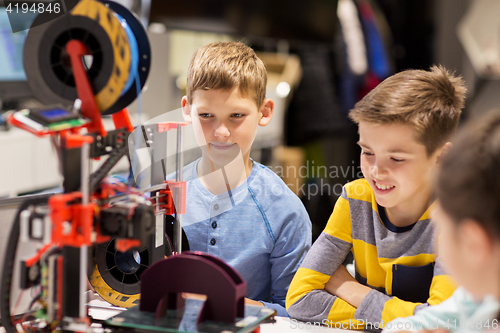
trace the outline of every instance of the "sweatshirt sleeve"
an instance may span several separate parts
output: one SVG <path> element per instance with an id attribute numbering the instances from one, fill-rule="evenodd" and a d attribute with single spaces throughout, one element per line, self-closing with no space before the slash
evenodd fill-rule
<path id="1" fill-rule="evenodd" d="M 290 316 L 298 320 L 320 322 L 327 325 L 333 323 L 348 323 L 348 328 L 352 329 L 352 323 L 362 326 L 353 329 L 365 328 L 362 323 L 370 323 L 376 327 L 388 322 L 398 317 L 407 317 L 428 306 L 437 304 L 450 297 L 456 287 L 451 277 L 444 274 L 437 259 L 433 269 L 428 299 L 424 303 L 405 301 L 395 296 L 388 295 L 378 288 L 370 291 L 357 309 L 343 300 L 331 294 L 324 290 L 325 285 L 332 275 L 342 263 L 353 246 L 353 241 L 351 215 L 351 208 L 345 189 L 338 201 L 324 231 L 315 242 L 291 283 L 286 300 L 286 307 Z"/>
<path id="2" fill-rule="evenodd" d="M 402 330 L 414 332 L 424 330 L 435 329 L 439 327 L 445 327 L 451 323 L 455 322 L 460 320 L 459 304 L 464 302 L 465 290 L 461 287 L 456 290 L 451 297 L 437 305 L 426 307 L 416 313 L 415 315 L 403 318 L 400 317 L 387 323 L 384 328 L 383 333 L 397 332 Z"/>
<path id="3" fill-rule="evenodd" d="M 374 325 L 383 325 L 399 317 L 407 317 L 411 316 L 430 305 L 438 304 L 449 298 L 453 293 L 456 288 L 456 285 L 451 277 L 444 274 L 438 260 L 434 268 L 434 274 L 429 292 L 429 297 L 426 303 L 420 303 L 405 301 L 397 297 L 385 295 L 385 294 L 376 290 L 372 290 L 363 300 L 356 310 L 355 317 L 358 320 L 362 320 L 366 323 L 371 323 Z"/>
<path id="4" fill-rule="evenodd" d="M 483 331 L 499 325 L 497 318 L 500 307 L 500 303 L 491 295 L 487 296 L 481 300 L 478 300 L 463 287 L 458 287 L 450 298 L 437 305 L 427 307 L 418 312 L 413 316 L 402 318 L 398 318 L 386 324 L 383 333 L 389 333 L 403 330 L 414 332 L 425 330 L 433 330 L 438 328 L 445 329 L 451 332 L 474 331 L 479 332 L 483 327 Z"/>
<path id="5" fill-rule="evenodd" d="M 294 194 L 293 201 L 287 203 L 292 207 L 286 215 L 279 211 L 270 212 L 267 218 L 274 219 L 279 219 L 283 220 L 281 231 L 275 234 L 276 239 L 274 247 L 270 255 L 271 273 L 272 284 L 271 293 L 271 301 L 274 305 L 270 306 L 270 303 L 263 302 L 265 305 L 273 308 L 278 311 L 278 316 L 288 316 L 285 309 L 285 299 L 290 284 L 300 265 L 311 246 L 312 228 L 310 220 L 306 210 L 298 198 Z"/>
<path id="6" fill-rule="evenodd" d="M 288 291 L 286 299 L 286 307 L 290 316 L 298 320 L 320 322 L 326 325 L 326 320 L 334 319 L 338 321 L 353 321 L 355 308 L 339 298 L 324 290 L 325 285 L 331 276 L 343 262 L 352 247 L 352 237 L 349 206 L 344 189 L 341 197 L 337 201 L 333 212 L 324 231 L 314 243 L 294 277 Z"/>

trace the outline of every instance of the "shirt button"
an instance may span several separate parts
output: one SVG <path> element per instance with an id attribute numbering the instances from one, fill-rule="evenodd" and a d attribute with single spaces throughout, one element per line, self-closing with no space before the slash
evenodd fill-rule
<path id="1" fill-rule="evenodd" d="M 214 222 L 213 221 L 211 225 L 213 229 L 217 228 L 217 222 L 215 221 Z"/>
<path id="2" fill-rule="evenodd" d="M 214 207 L 215 210 L 218 210 L 219 209 L 219 205 L 217 204 L 215 204 Z"/>
<path id="3" fill-rule="evenodd" d="M 212 245 L 215 245 L 216 243 L 216 241 L 213 237 L 210 241 L 211 246 Z"/>

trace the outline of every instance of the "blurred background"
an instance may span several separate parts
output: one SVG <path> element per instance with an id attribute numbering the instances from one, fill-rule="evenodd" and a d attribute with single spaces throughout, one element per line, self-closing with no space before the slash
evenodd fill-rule
<path id="1" fill-rule="evenodd" d="M 180 107 L 180 101 L 185 92 L 185 74 L 192 54 L 199 47 L 210 42 L 235 40 L 245 42 L 257 51 L 267 67 L 269 75 L 267 95 L 276 101 L 275 115 L 270 125 L 259 130 L 254 146 L 252 157 L 275 171 L 304 202 L 313 223 L 313 238 L 317 237 L 325 225 L 344 184 L 361 176 L 356 127 L 347 118 L 347 114 L 357 101 L 386 77 L 406 69 L 427 69 L 434 64 L 440 64 L 464 77 L 469 91 L 463 119 L 474 117 L 499 105 L 500 71 L 500 0 L 191 0 L 185 1 L 163 0 L 122 0 L 118 2 L 137 13 L 148 32 L 152 49 L 152 64 L 146 87 L 141 97 L 130 106 L 129 110 L 136 124 L 152 120 Z M 0 134 L 0 199 L 56 188 L 60 183 L 56 155 L 47 140 L 13 129 L 2 123 Z M 21 60 L 23 42 L 26 31 L 12 34 L 0 2 L 0 104 L 2 112 L 38 105 L 25 79 Z"/>

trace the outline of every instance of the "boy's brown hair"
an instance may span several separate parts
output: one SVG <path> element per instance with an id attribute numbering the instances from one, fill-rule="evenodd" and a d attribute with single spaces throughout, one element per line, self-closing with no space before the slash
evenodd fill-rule
<path id="1" fill-rule="evenodd" d="M 460 130 L 452 147 L 444 157 L 437 175 L 436 188 L 436 193 L 442 207 L 452 218 L 456 224 L 468 218 L 478 221 L 493 236 L 500 240 L 500 111 L 498 110 L 470 123 Z"/>
<path id="2" fill-rule="evenodd" d="M 186 93 L 189 104 L 193 101 L 193 93 L 198 89 L 208 90 L 213 89 L 230 90 L 238 86 L 239 92 L 242 96 L 252 98 L 260 109 L 265 99 L 267 80 L 267 73 L 264 65 L 260 58 L 258 58 L 253 49 L 241 42 L 219 42 L 205 45 L 196 51 L 193 55 L 187 71 L 187 89 Z"/>
<path id="3" fill-rule="evenodd" d="M 450 74 L 443 66 L 432 66 L 430 71 L 418 70 L 406 70 L 392 76 L 383 81 L 356 104 L 349 114 L 350 119 L 357 123 L 362 122 L 378 123 L 382 124 L 393 123 L 407 124 L 415 128 L 417 135 L 416 139 L 424 145 L 428 156 L 447 141 L 453 134 L 457 128 L 464 102 L 466 91 L 462 78 Z"/>

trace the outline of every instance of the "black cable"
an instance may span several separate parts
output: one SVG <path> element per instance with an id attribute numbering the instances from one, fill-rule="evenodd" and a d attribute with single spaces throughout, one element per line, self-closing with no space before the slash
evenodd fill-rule
<path id="1" fill-rule="evenodd" d="M 93 173 L 90 177 L 90 193 L 95 192 L 98 188 L 103 179 L 107 176 L 110 170 L 118 163 L 121 158 L 127 154 L 128 150 L 128 144 L 121 147 L 114 149 L 109 155 L 108 159 L 102 164 L 98 170 Z"/>
<path id="2" fill-rule="evenodd" d="M 54 194 L 50 194 L 42 195 L 36 198 L 32 198 L 28 199 L 21 204 L 16 214 L 15 219 L 12 225 L 10 234 L 5 251 L 5 255 L 3 265 L 3 269 L 1 274 L 0 297 L 0 316 L 2 325 L 8 333 L 13 333 L 17 332 L 14 324 L 12 321 L 12 316 L 10 308 L 11 306 L 11 299 L 12 279 L 16 255 L 20 232 L 20 213 L 32 205 L 46 205 L 50 196 Z"/>

